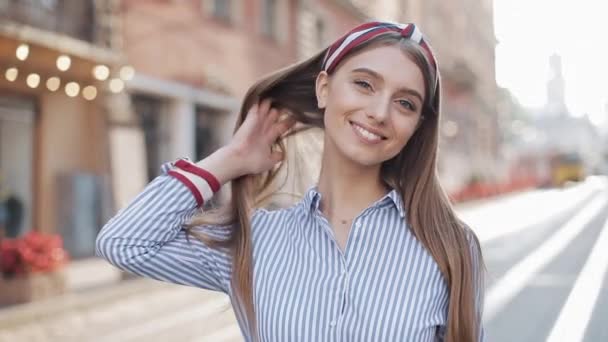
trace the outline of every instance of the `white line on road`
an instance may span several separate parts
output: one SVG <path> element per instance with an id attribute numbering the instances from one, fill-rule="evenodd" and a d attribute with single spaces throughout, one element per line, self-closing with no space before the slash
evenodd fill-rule
<path id="1" fill-rule="evenodd" d="M 550 221 L 557 215 L 572 209 L 582 204 L 599 190 L 606 189 L 605 182 L 590 179 L 582 183 L 567 189 L 536 190 L 492 200 L 484 204 L 472 207 L 456 208 L 460 218 L 473 228 L 482 243 L 486 243 L 510 234 L 526 230 L 535 225 Z M 509 214 L 517 211 L 517 215 Z"/>
<path id="2" fill-rule="evenodd" d="M 607 220 L 600 235 L 591 252 L 573 288 L 570 293 L 550 334 L 547 342 L 557 342 L 562 341 L 577 342 L 583 340 L 585 332 L 602 285 L 603 279 L 608 269 L 608 220 Z"/>
<path id="3" fill-rule="evenodd" d="M 606 196 L 599 195 L 594 197 L 591 203 L 585 207 L 540 246 L 518 263 L 509 269 L 506 273 L 488 292 L 484 309 L 484 321 L 488 322 L 494 318 L 496 314 L 520 292 L 537 272 L 547 264 L 565 248 L 571 240 L 575 238 L 585 227 L 600 211 L 606 201 Z"/>

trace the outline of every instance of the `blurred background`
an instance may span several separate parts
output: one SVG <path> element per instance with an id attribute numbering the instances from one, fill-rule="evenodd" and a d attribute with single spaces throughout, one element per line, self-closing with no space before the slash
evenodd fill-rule
<path id="1" fill-rule="evenodd" d="M 608 253 L 597 246 L 608 246 L 608 181 L 608 66 L 608 50 L 602 43 L 608 30 L 604 1 L 519 0 L 0 0 L 0 266 L 0 341 L 164 341 L 177 338 L 190 341 L 242 341 L 227 299 L 223 295 L 136 278 L 120 272 L 95 256 L 95 238 L 102 225 L 159 174 L 160 164 L 185 156 L 198 161 L 229 140 L 242 96 L 255 80 L 268 73 L 318 52 L 358 23 L 373 19 L 418 23 L 437 54 L 443 80 L 443 94 L 439 174 L 461 217 L 475 229 L 483 245 L 488 272 L 488 287 L 484 318 L 490 341 L 608 341 L 608 329 L 601 317 L 608 317 Z M 293 149 L 306 159 L 287 183 L 288 191 L 301 194 L 315 179 L 322 141 L 318 131 L 294 140 Z"/>

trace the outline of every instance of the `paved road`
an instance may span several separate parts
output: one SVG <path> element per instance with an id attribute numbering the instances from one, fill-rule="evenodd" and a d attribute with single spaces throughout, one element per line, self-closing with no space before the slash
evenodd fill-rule
<path id="1" fill-rule="evenodd" d="M 582 184 L 559 190 L 542 190 L 518 194 L 473 205 L 460 206 L 458 210 L 462 218 L 478 232 L 484 251 L 488 276 L 484 321 L 489 341 L 516 341 L 585 342 L 608 341 L 608 214 L 608 182 L 602 178 L 592 178 Z M 226 296 L 220 294 L 145 280 L 139 280 L 122 287 L 93 304 L 10 327 L 2 325 L 0 312 L 0 341 L 162 341 L 175 340 L 197 342 L 209 341 L 222 342 L 242 341 Z"/>
<path id="2" fill-rule="evenodd" d="M 571 193 L 552 193 L 551 200 L 543 201 L 542 197 L 530 205 L 531 210 L 544 210 L 553 205 L 557 207 L 565 203 L 567 207 L 559 207 L 555 213 L 522 229 L 515 229 L 510 233 L 485 241 L 483 245 L 488 271 L 488 285 L 485 309 L 485 325 L 490 341 L 499 341 L 601 342 L 608 341 L 608 231 L 608 189 L 604 182 L 599 182 L 585 193 L 575 196 Z M 512 212 L 516 217 L 518 212 Z"/>

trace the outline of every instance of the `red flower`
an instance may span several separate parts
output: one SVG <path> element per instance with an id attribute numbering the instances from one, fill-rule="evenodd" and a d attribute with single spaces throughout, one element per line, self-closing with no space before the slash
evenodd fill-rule
<path id="1" fill-rule="evenodd" d="M 5 239 L 0 242 L 0 270 L 4 276 L 12 276 L 32 272 L 48 272 L 56 270 L 66 264 L 69 260 L 69 256 L 63 248 L 63 241 L 59 235 L 41 233 L 34 231 L 30 231 L 25 236 L 15 239 Z"/>

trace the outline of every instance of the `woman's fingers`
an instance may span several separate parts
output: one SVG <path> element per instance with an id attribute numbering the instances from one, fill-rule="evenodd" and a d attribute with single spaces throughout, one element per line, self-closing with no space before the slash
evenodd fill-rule
<path id="1" fill-rule="evenodd" d="M 263 126 L 263 131 L 265 132 L 272 128 L 272 126 L 276 123 L 280 113 L 278 109 L 274 108 L 273 108 L 271 109 L 270 109 L 265 120 L 265 122 Z"/>
<path id="2" fill-rule="evenodd" d="M 265 99 L 260 102 L 257 113 L 262 120 L 263 121 L 265 121 L 267 118 L 268 113 L 271 107 L 271 99 Z"/>
<path id="3" fill-rule="evenodd" d="M 295 118 L 291 116 L 288 116 L 275 124 L 272 129 L 272 135 L 273 141 L 285 134 L 288 130 L 294 126 L 296 122 Z"/>

